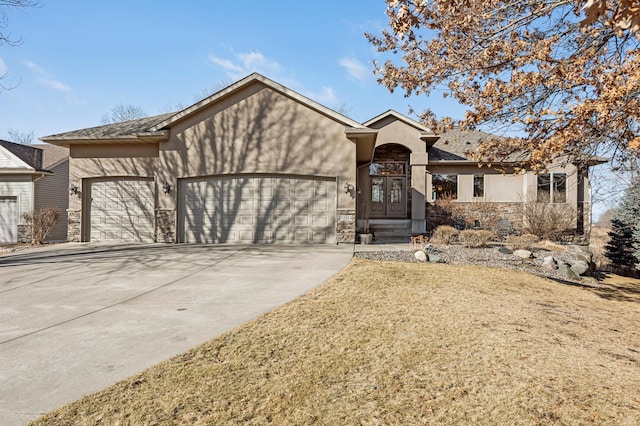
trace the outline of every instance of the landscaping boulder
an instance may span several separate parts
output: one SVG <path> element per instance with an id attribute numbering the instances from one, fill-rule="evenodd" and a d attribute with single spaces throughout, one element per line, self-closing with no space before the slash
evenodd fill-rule
<path id="1" fill-rule="evenodd" d="M 579 275 L 574 272 L 568 264 L 564 263 L 558 265 L 558 269 L 557 272 L 562 278 L 573 281 L 580 281 L 580 279 Z"/>
<path id="2" fill-rule="evenodd" d="M 529 259 L 533 258 L 533 254 L 531 251 L 523 249 L 518 249 L 513 252 L 513 255 L 520 258 L 525 259 Z"/>
<path id="3" fill-rule="evenodd" d="M 503 254 L 509 254 L 507 255 L 513 254 L 513 251 L 508 248 L 504 246 L 502 246 L 498 248 L 498 251 Z"/>
<path id="4" fill-rule="evenodd" d="M 442 257 L 434 254 L 429 254 L 428 257 L 428 261 L 434 263 L 443 263 Z"/>
<path id="5" fill-rule="evenodd" d="M 589 264 L 585 261 L 581 260 L 577 260 L 572 263 L 570 269 L 578 275 L 583 275 L 587 273 L 590 269 Z"/>
<path id="6" fill-rule="evenodd" d="M 548 256 L 543 259 L 542 267 L 543 269 L 544 270 L 550 271 L 558 269 L 558 265 L 556 261 L 553 256 Z"/>
<path id="7" fill-rule="evenodd" d="M 429 260 L 429 256 L 423 251 L 421 250 L 419 250 L 414 252 L 414 256 L 417 260 L 421 262 L 425 262 Z"/>

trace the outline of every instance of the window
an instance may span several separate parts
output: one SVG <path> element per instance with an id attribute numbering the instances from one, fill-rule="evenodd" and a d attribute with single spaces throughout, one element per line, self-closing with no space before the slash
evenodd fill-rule
<path id="1" fill-rule="evenodd" d="M 401 162 L 387 162 L 385 163 L 371 163 L 369 167 L 370 175 L 402 175 L 406 174 L 405 167 L 405 163 Z"/>
<path id="2" fill-rule="evenodd" d="M 567 178 L 566 173 L 556 173 L 550 174 L 539 174 L 537 177 L 537 201 L 547 203 L 551 202 L 556 203 L 566 203 L 566 180 Z"/>
<path id="3" fill-rule="evenodd" d="M 473 177 L 473 197 L 483 198 L 484 196 L 484 175 L 482 174 L 475 174 Z"/>
<path id="4" fill-rule="evenodd" d="M 434 200 L 445 198 L 457 199 L 457 186 L 458 176 L 455 174 L 433 174 L 432 177 L 432 192 Z"/>
<path id="5" fill-rule="evenodd" d="M 555 173 L 552 175 L 553 179 L 553 203 L 566 203 L 566 173 Z"/>
<path id="6" fill-rule="evenodd" d="M 550 202 L 550 197 L 551 193 L 550 186 L 550 174 L 539 174 L 537 177 L 537 202 L 541 203 L 546 202 L 546 203 Z"/>

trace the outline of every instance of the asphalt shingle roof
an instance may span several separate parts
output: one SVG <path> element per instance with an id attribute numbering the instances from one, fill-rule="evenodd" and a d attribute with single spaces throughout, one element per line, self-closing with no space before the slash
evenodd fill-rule
<path id="1" fill-rule="evenodd" d="M 42 150 L 34 147 L 30 145 L 26 145 L 8 141 L 0 140 L 0 145 L 24 162 L 37 171 L 41 171 L 43 167 L 42 160 Z"/>
<path id="2" fill-rule="evenodd" d="M 45 141 L 50 140 L 81 139 L 114 139 L 131 137 L 146 132 L 155 125 L 176 114 L 174 113 L 169 113 L 132 120 L 116 123 L 104 125 L 61 133 L 40 138 Z"/>

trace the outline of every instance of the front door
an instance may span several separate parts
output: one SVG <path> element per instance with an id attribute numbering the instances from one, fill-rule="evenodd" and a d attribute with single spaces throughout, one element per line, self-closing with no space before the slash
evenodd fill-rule
<path id="1" fill-rule="evenodd" d="M 406 176 L 371 176 L 371 218 L 402 218 L 406 217 Z"/>

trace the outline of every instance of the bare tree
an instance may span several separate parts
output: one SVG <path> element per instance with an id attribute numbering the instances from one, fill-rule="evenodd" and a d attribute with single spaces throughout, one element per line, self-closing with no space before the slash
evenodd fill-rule
<path id="1" fill-rule="evenodd" d="M 4 45 L 15 46 L 21 44 L 23 40 L 21 36 L 14 37 L 11 33 L 7 31 L 9 18 L 9 12 L 14 9 L 22 9 L 30 7 L 35 7 L 40 4 L 39 0 L 0 0 L 0 47 Z M 8 90 L 12 86 L 7 86 L 1 83 L 0 84 L 0 89 Z M 0 80 L 4 79 L 9 72 L 0 73 Z"/>
<path id="2" fill-rule="evenodd" d="M 460 125 L 472 129 L 480 125 L 489 131 L 521 135 L 521 137 L 488 140 L 475 155 L 487 163 L 497 162 L 516 152 L 527 152 L 529 166 L 541 169 L 552 159 L 565 154 L 578 159 L 606 151 L 613 160 L 626 161 L 630 155 L 640 153 L 640 35 L 639 29 L 640 10 L 637 0 L 422 0 L 387 0 L 388 29 L 380 35 L 366 35 L 379 52 L 387 52 L 384 62 L 375 63 L 378 81 L 389 89 L 420 95 L 441 91 L 469 108 Z M 456 124 L 452 118 L 437 119 L 433 112 L 426 110 L 420 118 L 432 128 L 442 131 Z"/>
<path id="3" fill-rule="evenodd" d="M 141 107 L 130 104 L 118 104 L 102 116 L 101 121 L 102 125 L 117 123 L 125 121 L 133 120 L 146 117 L 147 115 Z"/>
<path id="4" fill-rule="evenodd" d="M 9 11 L 13 9 L 21 9 L 38 6 L 41 3 L 37 0 L 0 0 L 0 46 L 5 44 L 14 46 L 20 44 L 23 40 L 21 36 L 14 38 L 11 33 L 6 31 L 8 24 Z"/>
<path id="5" fill-rule="evenodd" d="M 22 144 L 32 144 L 35 134 L 33 130 L 29 132 L 17 130 L 18 129 L 9 128 L 6 133 L 9 135 L 10 141 Z"/>

